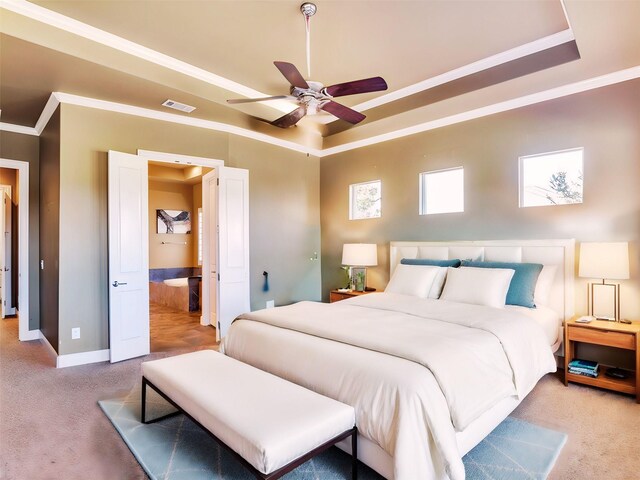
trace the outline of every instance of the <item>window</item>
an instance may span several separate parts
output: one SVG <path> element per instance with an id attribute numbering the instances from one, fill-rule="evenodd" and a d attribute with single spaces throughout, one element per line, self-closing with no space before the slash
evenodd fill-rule
<path id="1" fill-rule="evenodd" d="M 520 157 L 520 207 L 526 207 L 583 203 L 583 147 L 561 151 Z"/>
<path id="2" fill-rule="evenodd" d="M 197 216 L 198 221 L 197 226 L 198 224 L 198 265 L 202 265 L 203 235 L 203 217 L 202 208 L 198 208 L 198 218 Z"/>
<path id="3" fill-rule="evenodd" d="M 352 220 L 381 217 L 381 180 L 355 184 L 350 185 L 350 210 L 349 219 Z"/>
<path id="4" fill-rule="evenodd" d="M 462 212 L 464 211 L 464 170 L 463 167 L 420 173 L 420 207 L 419 211 L 421 215 Z"/>

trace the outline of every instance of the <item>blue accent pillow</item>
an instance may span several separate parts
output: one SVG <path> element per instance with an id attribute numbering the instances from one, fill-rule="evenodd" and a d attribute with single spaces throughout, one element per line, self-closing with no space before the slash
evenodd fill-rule
<path id="1" fill-rule="evenodd" d="M 516 305 L 531 308 L 535 308 L 534 297 L 535 289 L 538 277 L 543 268 L 542 264 L 529 263 L 495 262 L 483 262 L 462 260 L 462 267 L 513 269 L 515 272 L 510 284 L 507 294 L 505 303 L 508 305 Z"/>
<path id="2" fill-rule="evenodd" d="M 410 265 L 422 265 L 444 267 L 450 267 L 457 268 L 461 266 L 461 260 L 457 259 L 447 260 L 425 259 L 412 259 L 404 258 L 401 260 L 401 264 Z"/>

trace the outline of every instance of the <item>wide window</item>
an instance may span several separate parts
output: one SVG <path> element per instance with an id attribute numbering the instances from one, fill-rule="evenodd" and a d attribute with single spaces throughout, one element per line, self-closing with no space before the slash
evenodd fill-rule
<path id="1" fill-rule="evenodd" d="M 352 220 L 381 217 L 381 180 L 355 184 L 350 185 L 350 210 L 349 219 Z"/>
<path id="2" fill-rule="evenodd" d="M 520 157 L 520 207 L 527 207 L 583 203 L 583 148 L 573 149 Z"/>
<path id="3" fill-rule="evenodd" d="M 461 167 L 449 169 L 420 173 L 420 214 L 423 215 L 449 213 L 464 212 L 464 169 Z"/>

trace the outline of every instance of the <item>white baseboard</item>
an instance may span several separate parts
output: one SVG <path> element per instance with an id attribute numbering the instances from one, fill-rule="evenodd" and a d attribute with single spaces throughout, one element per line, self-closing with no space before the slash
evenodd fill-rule
<path id="1" fill-rule="evenodd" d="M 110 349 L 105 349 L 103 350 L 91 351 L 72 354 L 60 355 L 57 358 L 57 368 L 62 368 L 88 364 L 109 361 L 110 357 Z"/>
<path id="2" fill-rule="evenodd" d="M 25 332 L 19 332 L 19 340 L 22 341 L 29 341 L 38 340 L 40 339 L 42 335 L 39 329 L 35 329 L 37 330 L 28 330 Z"/>
<path id="3" fill-rule="evenodd" d="M 56 363 L 56 368 L 62 368 L 101 362 L 110 360 L 110 349 L 77 353 L 73 354 L 59 355 L 51 345 L 47 338 L 38 330 L 40 340 L 44 344 Z"/>

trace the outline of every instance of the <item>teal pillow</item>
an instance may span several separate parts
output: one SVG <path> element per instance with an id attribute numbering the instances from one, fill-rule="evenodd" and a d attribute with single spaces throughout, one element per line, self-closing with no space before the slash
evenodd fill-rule
<path id="1" fill-rule="evenodd" d="M 543 268 L 543 264 L 525 263 L 499 262 L 485 262 L 462 260 L 462 267 L 489 268 L 513 269 L 515 272 L 512 278 L 507 294 L 505 303 L 508 305 L 516 305 L 531 308 L 535 308 L 534 297 L 535 289 L 538 277 Z"/>
<path id="2" fill-rule="evenodd" d="M 461 260 L 457 259 L 447 260 L 425 259 L 410 259 L 404 258 L 401 260 L 401 264 L 410 265 L 422 265 L 444 267 L 449 267 L 458 268 L 461 264 Z"/>

